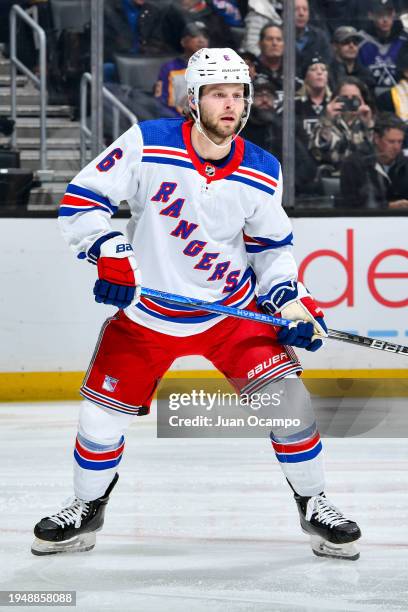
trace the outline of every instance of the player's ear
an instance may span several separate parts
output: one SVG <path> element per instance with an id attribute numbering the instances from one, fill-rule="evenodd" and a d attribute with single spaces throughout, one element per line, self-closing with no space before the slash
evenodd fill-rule
<path id="1" fill-rule="evenodd" d="M 197 110 L 196 100 L 192 94 L 189 94 L 188 97 L 188 103 L 191 109 L 192 108 L 193 110 Z"/>

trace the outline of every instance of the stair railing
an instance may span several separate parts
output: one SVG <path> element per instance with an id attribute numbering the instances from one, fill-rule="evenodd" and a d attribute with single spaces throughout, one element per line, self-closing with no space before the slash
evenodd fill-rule
<path id="1" fill-rule="evenodd" d="M 40 95 L 40 165 L 39 176 L 48 174 L 47 167 L 47 145 L 46 128 L 47 118 L 46 114 L 47 106 L 47 45 L 45 32 L 41 26 L 18 5 L 13 5 L 10 11 L 10 58 L 11 80 L 11 117 L 15 122 L 17 119 L 17 69 L 26 75 L 34 84 L 39 89 Z M 23 20 L 33 31 L 33 33 L 39 45 L 39 77 L 35 74 L 17 58 L 17 19 Z M 17 146 L 17 140 L 16 129 L 14 129 L 11 141 L 14 148 Z"/>
<path id="2" fill-rule="evenodd" d="M 80 152 L 81 168 L 87 163 L 87 142 L 91 140 L 92 132 L 88 125 L 87 116 L 89 86 L 92 84 L 92 76 L 88 71 L 82 75 L 80 87 Z M 102 90 L 103 98 L 109 101 L 112 106 L 113 122 L 113 139 L 116 140 L 120 134 L 120 115 L 126 117 L 131 125 L 138 122 L 136 115 L 129 110 L 116 96 L 105 87 Z"/>

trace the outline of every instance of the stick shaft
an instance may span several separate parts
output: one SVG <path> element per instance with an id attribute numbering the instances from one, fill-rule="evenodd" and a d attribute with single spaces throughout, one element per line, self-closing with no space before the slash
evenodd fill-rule
<path id="1" fill-rule="evenodd" d="M 227 306 L 217 303 L 213 303 L 179 295 L 142 287 L 141 296 L 162 300 L 169 303 L 183 305 L 189 308 L 204 310 L 211 313 L 245 319 L 276 326 L 286 327 L 290 325 L 291 321 L 283 318 L 275 317 L 270 315 L 237 308 L 232 306 Z M 395 344 L 385 341 L 331 329 L 328 329 L 328 338 L 361 346 L 408 356 L 408 347 L 403 345 Z"/>

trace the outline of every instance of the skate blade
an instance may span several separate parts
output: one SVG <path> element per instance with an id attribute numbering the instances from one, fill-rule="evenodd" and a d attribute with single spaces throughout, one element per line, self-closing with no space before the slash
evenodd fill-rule
<path id="1" fill-rule="evenodd" d="M 313 552 L 316 556 L 346 560 L 359 560 L 360 555 L 354 543 L 336 544 L 332 543 L 317 536 L 310 536 L 311 540 L 311 544 Z"/>
<path id="2" fill-rule="evenodd" d="M 66 553 L 83 552 L 91 550 L 94 548 L 96 541 L 96 532 L 85 533 L 75 536 L 68 540 L 60 542 L 54 542 L 38 539 L 40 538 L 35 538 L 31 548 L 31 553 L 38 556 L 62 553 Z"/>

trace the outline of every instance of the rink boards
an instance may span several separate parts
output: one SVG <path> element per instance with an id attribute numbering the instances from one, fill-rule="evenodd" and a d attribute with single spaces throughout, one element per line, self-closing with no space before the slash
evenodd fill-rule
<path id="1" fill-rule="evenodd" d="M 6 219 L 0 225 L 0 247 L 3 275 L 3 290 L 0 305 L 0 400 L 65 399 L 76 397 L 76 391 L 89 361 L 102 322 L 114 309 L 94 304 L 92 292 L 95 276 L 95 268 L 77 260 L 62 240 L 55 219 Z M 296 257 L 300 267 L 300 276 L 324 309 L 330 327 L 385 339 L 391 342 L 408 344 L 407 304 L 408 252 L 406 248 L 407 217 L 360 218 L 339 217 L 335 218 L 293 218 Z M 322 379 L 336 380 L 340 378 L 389 381 L 382 388 L 386 394 L 407 395 L 407 361 L 406 357 L 329 341 L 324 349 L 314 354 L 301 352 L 306 377 L 317 392 L 331 394 L 333 386 L 322 383 Z M 177 361 L 172 368 L 171 377 L 214 376 L 211 365 L 203 359 L 189 357 Z M 114 229 L 125 230 L 127 220 L 119 219 L 112 222 Z"/>

